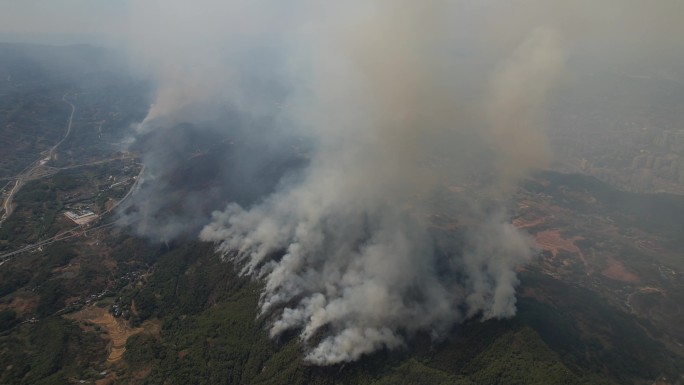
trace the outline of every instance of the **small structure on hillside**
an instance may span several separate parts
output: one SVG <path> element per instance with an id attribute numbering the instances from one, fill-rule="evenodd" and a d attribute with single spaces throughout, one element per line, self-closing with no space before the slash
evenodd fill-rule
<path id="1" fill-rule="evenodd" d="M 85 210 L 70 210 L 65 212 L 65 216 L 71 220 L 78 225 L 83 225 L 93 221 L 99 217 L 91 210 L 87 209 Z"/>

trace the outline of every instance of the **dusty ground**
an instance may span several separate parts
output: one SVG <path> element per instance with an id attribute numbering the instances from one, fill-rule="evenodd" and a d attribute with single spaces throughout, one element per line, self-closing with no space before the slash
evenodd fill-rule
<path id="1" fill-rule="evenodd" d="M 448 189 L 450 192 L 455 193 L 461 193 L 465 191 L 466 190 L 462 187 L 458 186 L 449 186 Z"/>
<path id="2" fill-rule="evenodd" d="M 512 224 L 517 228 L 522 229 L 526 229 L 531 228 L 544 223 L 546 222 L 545 218 L 540 218 L 533 220 L 526 220 L 522 218 L 517 218 L 512 221 Z"/>
<path id="3" fill-rule="evenodd" d="M 107 211 L 111 211 L 115 206 L 117 201 L 114 199 L 110 198 L 109 197 L 105 203 L 105 210 Z"/>
<path id="4" fill-rule="evenodd" d="M 610 279 L 626 283 L 637 284 L 641 281 L 639 277 L 628 270 L 624 265 L 624 264 L 612 257 L 607 257 L 607 267 L 602 271 L 602 275 Z"/>
<path id="5" fill-rule="evenodd" d="M 38 303 L 38 297 L 34 295 L 30 297 L 16 296 L 12 298 L 11 302 L 7 303 L 0 303 L 0 311 L 7 309 L 13 309 L 21 318 L 34 312 L 37 307 Z"/>
<path id="6" fill-rule="evenodd" d="M 107 360 L 110 364 L 119 361 L 125 352 L 125 347 L 127 339 L 132 336 L 139 333 L 145 332 L 153 334 L 158 334 L 159 330 L 159 326 L 157 322 L 151 321 L 147 321 L 140 327 L 136 328 L 132 328 L 123 320 L 113 317 L 106 308 L 100 308 L 96 306 L 90 306 L 76 313 L 66 315 L 65 318 L 79 322 L 84 329 L 87 329 L 86 321 L 97 325 L 105 331 L 110 342 L 108 345 L 109 354 Z"/>
<path id="7" fill-rule="evenodd" d="M 585 266 L 587 266 L 587 262 L 585 257 L 581 250 L 573 243 L 584 238 L 577 236 L 567 239 L 562 236 L 561 230 L 546 230 L 533 235 L 536 241 L 542 249 L 551 252 L 554 258 L 558 255 L 560 251 L 565 251 L 576 255 L 581 259 Z"/>

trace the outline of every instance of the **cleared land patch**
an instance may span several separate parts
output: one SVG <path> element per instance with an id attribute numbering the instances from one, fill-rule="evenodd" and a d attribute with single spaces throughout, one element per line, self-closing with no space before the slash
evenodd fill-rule
<path id="1" fill-rule="evenodd" d="M 147 321 L 141 327 L 131 328 L 125 321 L 115 317 L 108 312 L 106 308 L 102 308 L 95 306 L 90 306 L 78 312 L 64 316 L 65 318 L 79 322 L 80 326 L 85 329 L 89 328 L 88 323 L 95 324 L 105 331 L 110 341 L 108 345 L 109 355 L 107 361 L 111 363 L 119 361 L 122 357 L 126 350 L 125 346 L 128 338 L 136 334 L 145 332 L 152 334 L 158 334 L 159 330 L 159 324 L 153 321 Z"/>

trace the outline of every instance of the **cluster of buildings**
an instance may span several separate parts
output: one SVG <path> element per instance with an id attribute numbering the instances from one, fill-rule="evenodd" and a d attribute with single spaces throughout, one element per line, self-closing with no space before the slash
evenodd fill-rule
<path id="1" fill-rule="evenodd" d="M 633 169 L 649 170 L 656 175 L 684 185 L 684 130 L 663 130 L 652 138 L 653 151 L 642 150 L 642 153 L 634 157 L 631 165 Z"/>

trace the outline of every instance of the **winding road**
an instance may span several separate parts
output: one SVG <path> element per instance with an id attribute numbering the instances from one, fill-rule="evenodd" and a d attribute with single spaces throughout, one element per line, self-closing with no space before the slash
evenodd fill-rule
<path id="1" fill-rule="evenodd" d="M 62 143 L 67 139 L 70 134 L 76 109 L 75 105 L 67 100 L 68 92 L 62 96 L 62 101 L 70 105 L 71 111 L 66 128 L 65 133 L 61 140 L 48 150 L 49 151 L 41 153 L 41 158 L 35 161 L 14 178 L 16 178 L 13 186 L 3 204 L 3 213 L 1 218 L 0 216 L 0 228 L 11 215 L 13 211 L 13 207 L 12 202 L 15 195 L 31 177 L 35 170 L 44 165 L 44 161 L 54 159 L 57 150 Z"/>
<path id="2" fill-rule="evenodd" d="M 32 251 L 48 245 L 54 242 L 72 238 L 87 234 L 96 230 L 111 227 L 117 224 L 115 221 L 99 225 L 90 228 L 90 224 L 86 225 L 79 225 L 58 234 L 50 238 L 45 239 L 41 241 L 7 253 L 0 254 L 0 266 L 15 256 L 22 253 Z M 100 214 L 100 218 L 112 212 L 132 195 L 137 189 L 142 178 L 145 169 L 143 165 L 140 171 L 131 187 L 125 196 L 123 197 L 109 209 Z"/>
<path id="3" fill-rule="evenodd" d="M 31 180 L 38 179 L 55 174 L 58 171 L 80 167 L 105 163 L 117 160 L 130 159 L 131 157 L 124 156 L 100 160 L 84 164 L 68 166 L 60 168 L 44 167 L 47 161 L 55 159 L 56 153 L 59 147 L 70 135 L 76 108 L 74 104 L 67 100 L 68 91 L 61 100 L 70 105 L 71 111 L 64 135 L 61 140 L 48 150 L 41 153 L 41 158 L 29 165 L 16 176 L 12 178 L 2 189 L 6 188 L 14 181 L 14 185 L 3 203 L 4 212 L 0 220 L 0 228 L 13 212 L 12 202 L 13 198 L 25 183 Z M 54 242 L 85 235 L 96 230 L 114 226 L 114 221 L 96 226 L 84 225 L 76 226 L 47 239 L 41 241 L 4 254 L 0 254 L 0 266 L 18 254 L 35 250 Z M 110 213 L 130 197 L 137 190 L 146 167 L 142 166 L 127 194 L 108 210 L 102 213 L 100 217 Z"/>

